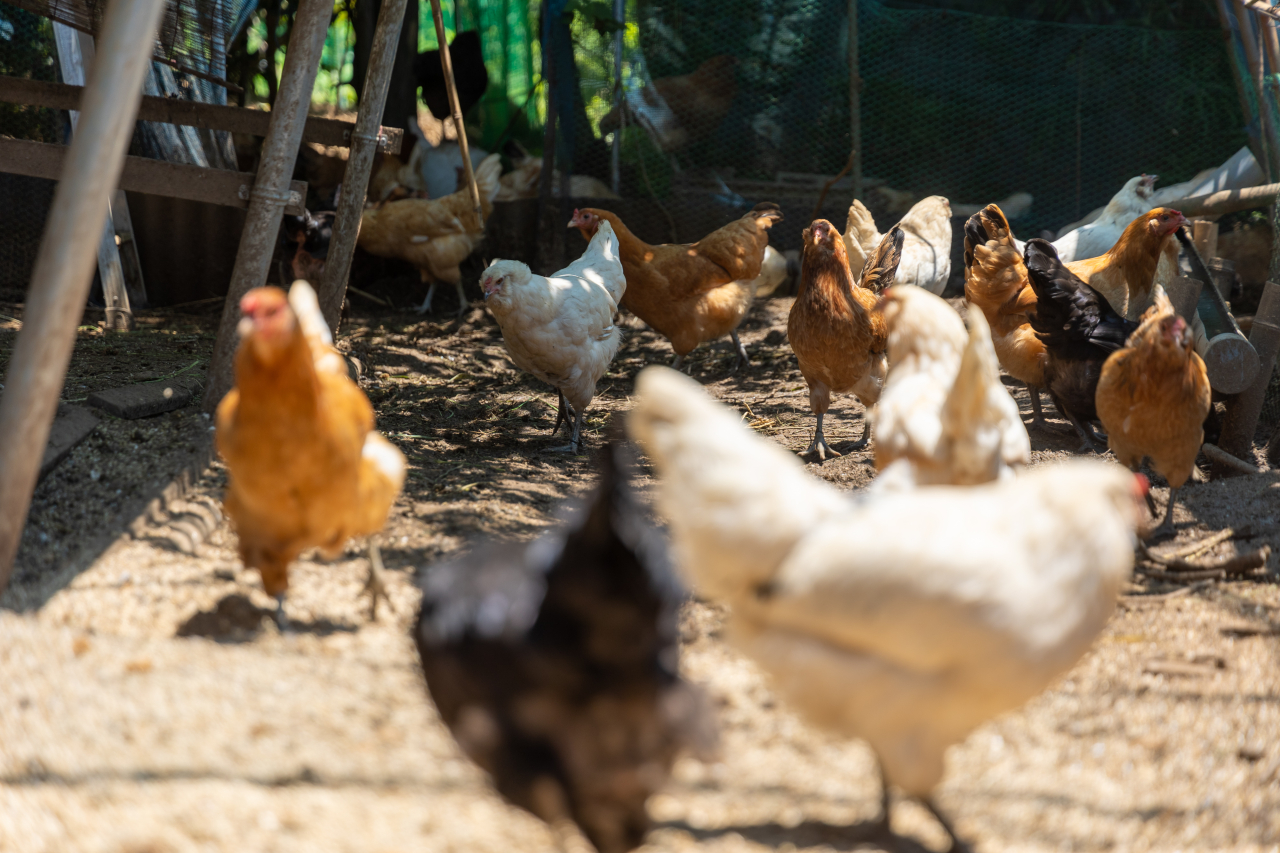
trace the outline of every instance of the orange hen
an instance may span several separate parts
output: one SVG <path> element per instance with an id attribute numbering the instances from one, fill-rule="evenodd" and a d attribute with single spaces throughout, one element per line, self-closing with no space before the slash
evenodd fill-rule
<path id="1" fill-rule="evenodd" d="M 1152 538 L 1173 535 L 1173 509 L 1177 491 L 1191 475 L 1204 438 L 1203 424 L 1211 406 L 1211 392 L 1204 363 L 1194 349 L 1194 335 L 1182 317 L 1178 316 L 1162 290 L 1156 291 L 1154 304 L 1144 313 L 1140 327 L 1130 336 L 1125 347 L 1110 355 L 1103 366 L 1096 393 L 1096 411 L 1107 432 L 1109 445 L 1119 462 L 1135 470 L 1145 457 L 1150 459 L 1154 470 L 1168 480 L 1170 491 L 1165 517 Z"/>
<path id="2" fill-rule="evenodd" d="M 865 263 L 859 283 L 854 285 L 842 236 L 829 221 L 817 219 L 805 231 L 799 291 L 788 318 L 788 336 L 809 389 L 811 407 L 817 419 L 814 438 L 804 455 L 816 452 L 820 460 L 840 454 L 830 448 L 824 437 L 823 422 L 832 394 L 854 393 L 868 410 L 877 403 L 887 372 L 887 329 L 882 311 L 873 311 L 878 300 L 877 293 L 892 284 L 901 255 L 904 231 L 895 225 Z M 852 450 L 865 446 L 870 436 L 870 419 L 864 417 L 864 432 Z"/>
<path id="3" fill-rule="evenodd" d="M 235 359 L 236 385 L 219 404 L 216 416 L 216 443 L 230 474 L 224 505 L 238 532 L 240 555 L 246 567 L 259 570 L 265 591 L 277 599 L 277 619 L 284 628 L 283 600 L 288 587 L 288 565 L 306 549 L 317 547 L 330 557 L 337 555 L 350 537 L 371 536 L 381 530 L 405 477 L 404 455 L 374 430 L 374 413 L 366 396 L 349 378 L 344 360 L 334 349 L 311 287 L 299 280 L 288 294 L 276 287 L 255 288 L 241 300 L 240 344 Z M 386 597 L 379 578 L 380 559 L 375 542 L 370 541 L 371 563 L 366 590 L 372 594 L 374 619 L 378 597 Z"/>
<path id="4" fill-rule="evenodd" d="M 585 239 L 591 240 L 601 221 L 609 221 L 618 237 L 620 254 L 627 286 L 620 304 L 668 339 L 676 353 L 675 368 L 699 343 L 730 335 L 737 354 L 737 366 L 750 361 L 736 331 L 754 297 L 754 281 L 760 274 L 770 228 L 783 217 L 776 204 L 762 203 L 741 218 L 709 234 L 698 243 L 649 245 L 635 236 L 613 212 L 591 208 L 576 210 L 568 226 L 578 228 Z"/>

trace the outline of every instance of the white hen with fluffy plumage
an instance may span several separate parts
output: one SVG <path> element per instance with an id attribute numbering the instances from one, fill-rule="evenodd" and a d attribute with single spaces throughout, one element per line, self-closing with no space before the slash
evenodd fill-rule
<path id="1" fill-rule="evenodd" d="M 1009 481 L 973 487 L 930 487 L 865 497 L 860 503 L 806 473 L 791 453 L 748 429 L 690 378 L 653 366 L 640 374 L 628 429 L 651 458 L 660 480 L 656 505 L 670 525 L 678 567 L 699 591 L 732 606 L 726 637 L 768 671 L 779 694 L 812 723 L 869 741 L 890 781 L 923 800 L 942 777 L 944 752 L 981 723 L 1036 696 L 1082 656 L 1113 613 L 1117 594 L 1132 568 L 1139 495 L 1134 476 L 1115 464 L 1083 460 L 1045 467 Z"/>
<path id="2" fill-rule="evenodd" d="M 614 321 L 626 285 L 616 235 L 608 222 L 602 222 L 583 255 L 576 261 L 549 278 L 532 274 L 528 265 L 512 260 L 495 260 L 483 273 L 480 280 L 487 306 L 500 325 L 507 350 L 515 365 L 557 388 L 561 395 L 556 430 L 562 418 L 572 423 L 572 438 L 565 450 L 579 450 L 583 411 L 594 396 L 596 384 L 606 371 L 621 343 L 622 333 Z"/>
<path id="3" fill-rule="evenodd" d="M 948 198 L 941 196 L 929 196 L 916 203 L 897 224 L 904 232 L 901 260 L 895 278 L 895 283 L 918 286 L 936 295 L 944 290 L 951 273 L 952 212 Z M 862 203 L 855 199 L 849 209 L 844 239 L 851 271 L 856 281 L 866 260 L 875 250 L 882 238 L 870 213 Z"/>

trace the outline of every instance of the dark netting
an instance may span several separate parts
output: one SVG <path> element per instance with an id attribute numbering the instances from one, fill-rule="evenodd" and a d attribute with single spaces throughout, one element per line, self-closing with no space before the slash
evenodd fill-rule
<path id="1" fill-rule="evenodd" d="M 1223 163 L 1247 141 L 1238 95 L 1222 30 L 1163 31 L 1129 26 L 1066 25 L 861 0 L 858 20 L 864 198 L 875 214 L 891 220 L 922 196 L 942 193 L 955 204 L 982 204 L 1025 191 L 1035 199 L 1013 223 L 1021 234 L 1056 229 L 1106 203 L 1130 176 L 1158 173 L 1164 186 Z M 743 0 L 730 8 L 718 0 L 629 0 L 623 76 L 628 126 L 621 130 L 621 196 L 657 199 L 686 240 L 734 216 L 745 202 L 778 201 L 789 216 L 776 234 L 783 248 L 794 248 L 824 180 L 841 171 L 850 154 L 848 3 L 843 0 Z M 611 103 L 614 81 L 611 37 L 575 23 L 576 58 L 587 120 L 600 141 L 620 125 Z M 578 143 L 575 171 L 609 181 L 608 146 Z M 821 213 L 843 227 L 850 184 L 834 187 Z"/>
<path id="2" fill-rule="evenodd" d="M 19 301 L 25 291 L 40 243 L 55 185 L 55 181 L 0 173 L 0 253 L 0 298 L 9 301 Z M 0 4 L 0 74 L 57 83 L 58 73 L 51 22 L 14 6 Z M 0 136 L 52 143 L 64 142 L 64 115 L 55 110 L 0 102 Z"/>

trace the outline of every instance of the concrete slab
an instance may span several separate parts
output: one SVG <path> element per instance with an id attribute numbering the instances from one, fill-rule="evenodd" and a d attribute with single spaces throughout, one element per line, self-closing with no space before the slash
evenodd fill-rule
<path id="1" fill-rule="evenodd" d="M 88 396 L 88 404 L 115 416 L 126 419 L 134 419 L 151 416 L 181 408 L 189 404 L 192 399 L 192 392 L 185 384 L 177 382 L 152 382 L 95 392 Z"/>

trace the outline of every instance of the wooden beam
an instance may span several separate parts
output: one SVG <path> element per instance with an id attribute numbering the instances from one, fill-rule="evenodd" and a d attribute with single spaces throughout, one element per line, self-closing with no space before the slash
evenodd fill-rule
<path id="1" fill-rule="evenodd" d="M 118 185 L 119 189 L 172 198 L 178 198 L 247 209 L 256 178 L 254 174 L 204 168 L 127 155 Z M 0 137 L 0 172 L 58 180 L 62 177 L 68 146 Z M 299 216 L 304 210 L 307 187 L 306 182 L 294 181 L 289 185 L 289 199 L 284 211 Z"/>
<path id="2" fill-rule="evenodd" d="M 270 112 L 144 95 L 138 114 L 138 120 L 164 123 L 264 137 L 270 126 Z M 0 75 L 0 101 L 10 103 L 64 110 L 77 110 L 83 89 L 79 86 L 39 81 Z M 329 146 L 350 147 L 355 124 L 351 122 L 308 116 L 304 128 L 302 141 Z M 399 154 L 404 131 L 399 128 L 379 127 L 378 148 L 384 153 Z"/>

